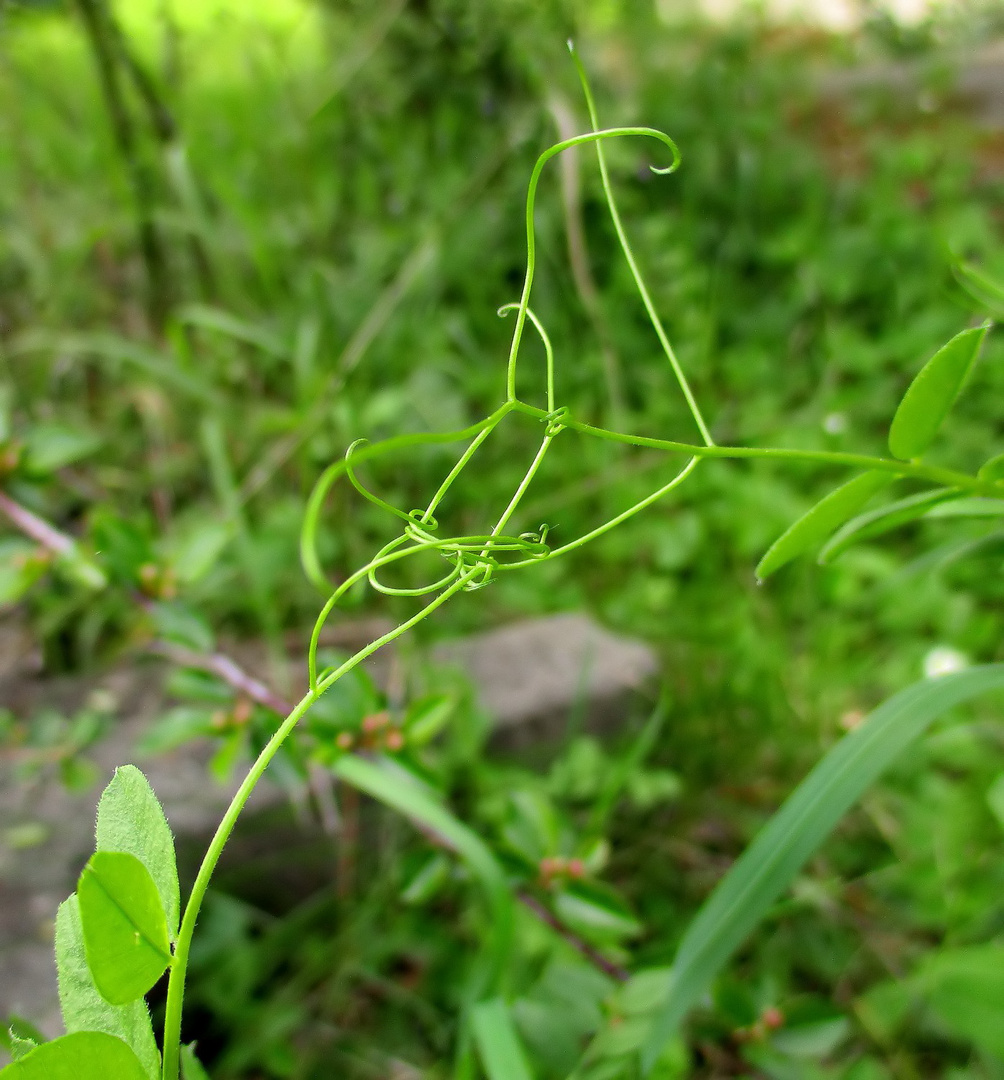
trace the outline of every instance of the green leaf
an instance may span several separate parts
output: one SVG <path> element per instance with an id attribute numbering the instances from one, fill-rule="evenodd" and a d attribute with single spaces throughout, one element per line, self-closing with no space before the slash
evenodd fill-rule
<path id="1" fill-rule="evenodd" d="M 970 698 L 1004 686 L 1004 663 L 979 667 L 910 686 L 883 703 L 857 729 L 837 743 L 793 793 L 720 882 L 687 929 L 674 961 L 672 984 L 642 1053 L 645 1067 L 650 1066 L 695 1001 L 706 991 L 713 978 L 847 811 L 905 747 L 915 740 L 935 718 Z"/>
<path id="2" fill-rule="evenodd" d="M 0 1071 L 0 1076 L 6 1080 L 148 1080 L 135 1054 L 122 1040 L 101 1032 L 76 1032 L 40 1045 L 20 1060 Z"/>
<path id="3" fill-rule="evenodd" d="M 894 477 L 890 474 L 877 471 L 868 471 L 854 478 L 831 492 L 788 528 L 771 546 L 761 559 L 755 571 L 757 579 L 761 581 L 794 558 L 824 542 L 829 535 L 859 510 L 879 490 L 890 483 Z"/>
<path id="4" fill-rule="evenodd" d="M 926 512 L 925 517 L 934 519 L 941 518 L 966 517 L 995 517 L 1004 516 L 1004 499 L 978 497 L 955 499 L 938 504 Z"/>
<path id="5" fill-rule="evenodd" d="M 36 474 L 48 474 L 94 452 L 102 442 L 94 434 L 59 425 L 41 424 L 32 428 L 26 437 L 24 461 L 26 470 Z"/>
<path id="6" fill-rule="evenodd" d="M 99 991 L 111 1004 L 125 1004 L 143 996 L 158 980 L 172 960 L 167 923 L 156 883 L 140 860 L 129 853 L 98 851 L 92 856 L 80 877 L 77 888 L 87 961 Z"/>
<path id="7" fill-rule="evenodd" d="M 471 1011 L 471 1021 L 474 1040 L 489 1080 L 532 1080 L 532 1074 L 527 1063 L 524 1051 L 506 1005 L 500 998 L 494 998 L 474 1006 Z"/>
<path id="8" fill-rule="evenodd" d="M 180 582 L 190 584 L 200 579 L 211 570 L 233 536 L 233 526 L 221 522 L 201 520 L 191 526 L 174 539 L 170 546 L 168 560 Z"/>
<path id="9" fill-rule="evenodd" d="M 212 629 L 203 617 L 181 602 L 156 602 L 151 608 L 152 617 L 157 636 L 197 652 L 211 652 L 215 646 L 215 639 Z"/>
<path id="10" fill-rule="evenodd" d="M 818 558 L 819 563 L 824 565 L 830 563 L 852 545 L 885 533 L 925 516 L 933 506 L 957 496 L 957 490 L 944 488 L 920 493 L 894 502 L 860 515 L 847 522 L 822 549 Z"/>
<path id="11" fill-rule="evenodd" d="M 162 807 L 144 774 L 134 764 L 117 768 L 98 804 L 96 831 L 96 847 L 98 851 L 130 853 L 140 860 L 156 883 L 171 939 L 176 938 L 180 913 L 180 890 L 173 837 Z"/>
<path id="12" fill-rule="evenodd" d="M 912 980 L 925 996 L 932 1011 L 955 1033 L 973 1042 L 979 1049 L 1004 1060 L 1004 946 L 989 944 L 940 950 L 924 960 L 917 976 Z"/>
<path id="13" fill-rule="evenodd" d="M 893 456 L 905 460 L 916 458 L 927 449 L 954 403 L 977 356 L 991 323 L 986 323 L 982 326 L 962 331 L 938 351 L 925 365 L 908 388 L 896 411 L 889 431 L 889 448 Z"/>
<path id="14" fill-rule="evenodd" d="M 78 897 L 73 895 L 59 907 L 55 925 L 55 944 L 61 1012 L 67 1032 L 98 1031 L 120 1038 L 132 1047 L 150 1080 L 155 1080 L 159 1076 L 161 1063 L 146 1002 L 140 998 L 124 1005 L 112 1005 L 99 993 L 86 959 Z"/>
<path id="15" fill-rule="evenodd" d="M 40 1042 L 31 1037 L 23 1037 L 17 1034 L 12 1028 L 7 1035 L 8 1051 L 13 1062 L 17 1062 L 26 1056 L 40 1044 Z"/>
<path id="16" fill-rule="evenodd" d="M 486 844 L 472 831 L 458 820 L 426 789 L 400 771 L 391 772 L 353 755 L 345 755 L 332 767 L 336 775 L 435 834 L 461 857 L 469 870 L 484 889 L 491 911 L 491 933 L 486 944 L 487 966 L 484 983 L 488 991 L 494 987 L 509 959 L 514 920 L 512 895 L 503 870 Z"/>
<path id="17" fill-rule="evenodd" d="M 209 1076 L 195 1054 L 195 1044 L 182 1045 L 180 1055 L 182 1080 L 210 1080 Z"/>
<path id="18" fill-rule="evenodd" d="M 1004 481 L 1004 452 L 991 458 L 982 465 L 977 474 L 978 479 L 991 482 Z"/>
<path id="19" fill-rule="evenodd" d="M 643 928 L 633 916 L 622 900 L 610 890 L 595 883 L 578 882 L 569 885 L 559 892 L 554 901 L 555 914 L 572 929 L 590 940 L 613 941 L 637 935 Z"/>

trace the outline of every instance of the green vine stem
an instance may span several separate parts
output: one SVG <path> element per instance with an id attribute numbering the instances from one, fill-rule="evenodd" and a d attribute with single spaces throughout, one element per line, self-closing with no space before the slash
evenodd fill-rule
<path id="1" fill-rule="evenodd" d="M 301 562 L 308 579 L 328 597 L 314 625 L 308 653 L 309 689 L 281 723 L 249 770 L 210 843 L 184 911 L 169 979 L 164 1033 L 163 1080 L 179 1080 L 182 1008 L 190 947 L 199 912 L 215 867 L 244 807 L 268 765 L 304 715 L 328 688 L 377 650 L 401 636 L 461 591 L 472 591 L 490 584 L 495 574 L 522 569 L 575 550 L 637 514 L 679 486 L 704 459 L 778 459 L 889 473 L 959 492 L 1002 497 L 1004 483 L 913 460 L 905 461 L 854 453 L 716 445 L 656 311 L 616 207 L 602 146 L 604 139 L 636 135 L 656 139 L 672 151 L 672 164 L 652 170 L 659 174 L 671 173 L 680 163 L 679 151 L 670 136 L 645 126 L 599 129 L 595 104 L 581 64 L 572 50 L 586 97 L 592 131 L 554 144 L 537 157 L 526 195 L 527 265 L 520 301 L 499 308 L 501 317 L 514 310 L 516 318 L 506 369 L 505 401 L 484 419 L 454 432 L 403 435 L 376 443 L 359 441 L 321 474 L 308 501 L 300 539 Z M 700 444 L 616 432 L 575 419 L 567 406 L 556 407 L 554 350 L 544 325 L 529 306 L 535 267 L 534 200 L 544 164 L 563 151 L 589 142 L 595 145 L 607 208 L 646 311 L 702 439 Z M 624 511 L 564 545 L 553 548 L 547 544 L 549 525 L 514 536 L 503 533 L 530 488 L 554 441 L 565 429 L 624 445 L 686 455 L 687 461 L 670 479 Z M 438 536 L 437 511 L 455 482 L 494 431 L 514 412 L 537 420 L 545 427 L 540 445 L 496 523 L 486 535 Z M 335 588 L 321 565 L 317 544 L 322 512 L 333 484 L 343 476 L 365 498 L 404 524 L 403 530 Z M 349 590 L 365 581 L 378 593 L 406 597 L 435 596 L 419 611 L 336 667 L 318 672 L 318 645 L 327 618 Z M 468 443 L 424 509 L 402 510 L 364 486 L 355 469 L 361 463 L 403 450 L 454 442 Z M 527 321 L 538 333 L 545 349 L 546 409 L 532 405 L 517 397 L 517 362 Z M 414 587 L 390 585 L 379 578 L 380 571 L 413 556 L 433 552 L 444 558 L 450 568 L 431 582 Z M 459 1060 L 464 1060 L 468 1034 L 463 1027 L 458 1048 Z"/>

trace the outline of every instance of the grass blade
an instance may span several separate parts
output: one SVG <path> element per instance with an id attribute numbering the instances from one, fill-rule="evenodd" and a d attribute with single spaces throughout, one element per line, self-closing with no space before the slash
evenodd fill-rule
<path id="1" fill-rule="evenodd" d="M 472 874 L 482 885 L 490 907 L 492 928 L 488 948 L 488 972 L 483 992 L 491 993 L 496 987 L 509 955 L 513 926 L 513 897 L 503 870 L 486 844 L 471 830 L 457 819 L 429 793 L 416 783 L 402 782 L 401 775 L 392 775 L 373 763 L 353 755 L 346 755 L 333 767 L 336 775 L 360 790 L 409 818 L 421 828 L 430 831 L 461 857 Z"/>
<path id="2" fill-rule="evenodd" d="M 982 326 L 962 331 L 938 351 L 925 365 L 908 388 L 894 416 L 889 433 L 889 448 L 894 457 L 909 461 L 920 456 L 929 446 L 954 403 L 977 356 L 990 325 L 986 323 Z"/>
<path id="3" fill-rule="evenodd" d="M 875 710 L 860 727 L 837 743 L 788 799 L 712 893 L 684 935 L 674 962 L 672 984 L 643 1051 L 643 1067 L 649 1068 L 694 1003 L 705 992 L 713 978 L 843 816 L 892 761 L 943 712 L 977 695 L 1004 687 L 1004 664 L 993 664 L 915 684 L 894 695 Z"/>
<path id="4" fill-rule="evenodd" d="M 474 1040 L 489 1080 L 532 1080 L 532 1074 L 529 1069 L 520 1041 L 506 1004 L 498 997 L 475 1005 L 471 1013 L 471 1018 Z"/>

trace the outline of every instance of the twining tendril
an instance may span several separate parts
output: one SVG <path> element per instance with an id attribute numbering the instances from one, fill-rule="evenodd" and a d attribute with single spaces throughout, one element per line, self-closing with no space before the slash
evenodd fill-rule
<path id="1" fill-rule="evenodd" d="M 573 50 L 593 131 L 558 142 L 540 155 L 531 174 L 526 201 L 527 263 L 520 301 L 499 308 L 500 316 L 514 310 L 516 318 L 506 369 L 505 398 L 501 405 L 484 419 L 455 432 L 410 434 L 371 444 L 362 439 L 352 444 L 344 457 L 324 470 L 308 499 L 301 536 L 301 558 L 307 578 L 328 597 L 313 628 L 308 654 L 309 690 L 271 736 L 237 791 L 207 850 L 188 901 L 176 943 L 165 1012 L 163 1080 L 178 1080 L 182 1005 L 190 944 L 200 908 L 220 855 L 248 798 L 276 753 L 320 695 L 369 656 L 407 632 L 461 592 L 487 587 L 498 574 L 517 571 L 577 550 L 645 509 L 680 485 L 704 458 L 781 458 L 881 471 L 980 495 L 1001 495 L 996 481 L 914 461 L 907 462 L 851 453 L 716 445 L 658 315 L 630 245 L 613 195 L 603 147 L 607 139 L 632 136 L 654 139 L 670 149 L 671 164 L 651 169 L 661 176 L 675 171 L 681 160 L 675 142 L 662 132 L 646 127 L 599 128 L 595 103 L 582 66 Z M 555 355 L 545 326 L 529 306 L 535 266 L 534 202 L 543 167 L 556 155 L 584 143 L 595 147 L 607 209 L 643 305 L 702 439 L 700 443 L 631 435 L 576 420 L 569 407 L 556 405 Z M 557 548 L 548 545 L 549 525 L 513 536 L 504 532 L 555 440 L 566 430 L 623 445 L 658 449 L 686 456 L 686 462 L 670 479 L 619 514 Z M 545 426 L 541 444 L 493 528 L 482 535 L 443 537 L 435 514 L 452 486 L 490 436 L 511 412 L 532 418 Z M 344 473 L 359 494 L 405 525 L 371 560 L 333 588 L 322 567 L 317 545 L 321 517 L 330 489 Z M 327 617 L 351 589 L 365 582 L 382 594 L 404 597 L 431 597 L 421 609 L 338 665 L 318 671 L 318 645 Z M 424 509 L 401 510 L 363 486 L 355 469 L 365 461 L 421 446 L 464 442 L 468 443 Z M 517 363 L 527 320 L 536 329 L 544 345 L 546 360 L 546 408 L 530 404 L 517 397 Z M 414 557 L 432 554 L 440 556 L 449 568 L 424 585 L 390 585 L 381 577 L 383 571 Z M 505 956 L 499 953 L 487 969 L 497 973 L 503 969 Z M 504 933 L 492 949 L 506 949 Z"/>

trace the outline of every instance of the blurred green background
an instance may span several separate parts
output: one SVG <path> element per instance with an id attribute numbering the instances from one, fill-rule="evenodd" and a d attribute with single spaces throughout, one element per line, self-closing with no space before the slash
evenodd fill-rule
<path id="1" fill-rule="evenodd" d="M 13 531 L 0 538 L 2 598 L 31 622 L 49 674 L 100 668 L 136 644 L 134 589 L 181 601 L 192 641 L 223 635 L 268 639 L 275 682 L 290 678 L 283 643 L 310 626 L 319 604 L 297 563 L 298 528 L 310 485 L 354 439 L 464 427 L 501 402 L 510 327 L 495 309 L 518 298 L 526 255 L 522 202 L 534 158 L 554 140 L 589 126 L 564 41 L 573 36 L 597 91 L 601 123 L 656 126 L 677 140 L 684 163 L 669 179 L 650 174 L 659 154 L 629 139 L 609 146 L 616 191 L 640 263 L 717 442 L 881 452 L 894 405 L 926 357 L 984 310 L 955 281 L 958 258 L 1000 273 L 1004 135 L 974 117 L 957 75 L 1004 27 L 999 4 L 956 5 L 906 27 L 865 4 L 860 29 L 842 36 L 749 13 L 712 23 L 684 5 L 621 0 L 579 4 L 557 0 L 244 0 L 79 0 L 67 5 L 0 5 L 0 442 L 12 452 L 5 491 L 100 555 L 116 588 L 95 592 L 38 564 Z M 669 710 L 650 764 L 676 780 L 623 803 L 609 821 L 609 877 L 645 927 L 633 954 L 642 963 L 668 962 L 689 911 L 821 751 L 887 694 L 921 677 L 934 649 L 963 662 L 1001 661 L 1002 533 L 981 522 L 930 521 L 849 552 L 833 566 L 797 565 L 758 588 L 752 570 L 770 541 L 840 477 L 831 470 L 712 461 L 675 495 L 582 551 L 458 601 L 418 631 L 425 640 L 494 626 L 517 617 L 579 608 L 658 649 Z M 691 1030 L 683 1076 L 1004 1077 L 1004 991 L 998 942 L 1004 929 L 1004 737 L 989 704 L 936 733 L 852 816 L 724 980 Z M 275 912 L 223 892 L 208 918 L 194 994 L 215 1077 L 446 1076 L 456 969 L 449 923 L 464 912 L 462 883 L 422 905 L 397 901 L 419 859 L 420 841 L 392 829 L 375 867 L 344 892 Z M 619 253 L 589 152 L 544 175 L 537 207 L 539 258 L 534 305 L 557 345 L 559 400 L 583 418 L 644 434 L 691 440 L 695 434 Z M 566 437 L 518 521 L 567 540 L 639 499 L 669 467 L 664 457 Z M 473 821 L 502 829 L 499 799 L 521 786 L 581 817 L 620 743 L 575 736 L 546 776 L 491 754 L 447 752 L 440 776 Z M 934 456 L 940 463 L 971 470 L 1004 443 L 1004 347 L 994 334 Z M 540 434 L 529 421 L 509 427 L 457 484 L 457 528 L 479 534 L 506 503 Z M 339 575 L 362 563 L 394 533 L 374 507 L 338 491 L 330 504 L 322 554 Z M 454 451 L 434 449 L 370 467 L 367 481 L 398 506 L 424 505 Z M 940 1007 L 909 988 L 950 947 L 975 957 Z M 554 1021 L 526 1006 L 521 1027 L 547 1075 L 565 1075 Z M 547 958 L 527 930 L 526 1001 L 553 1002 Z M 802 1018 L 802 1039 L 746 1035 L 765 1006 Z M 409 602 L 367 594 L 353 601 L 357 614 L 406 615 Z M 965 1021 L 978 1001 L 996 1003 L 984 1025 Z M 605 989 L 578 998 L 587 1014 Z"/>

